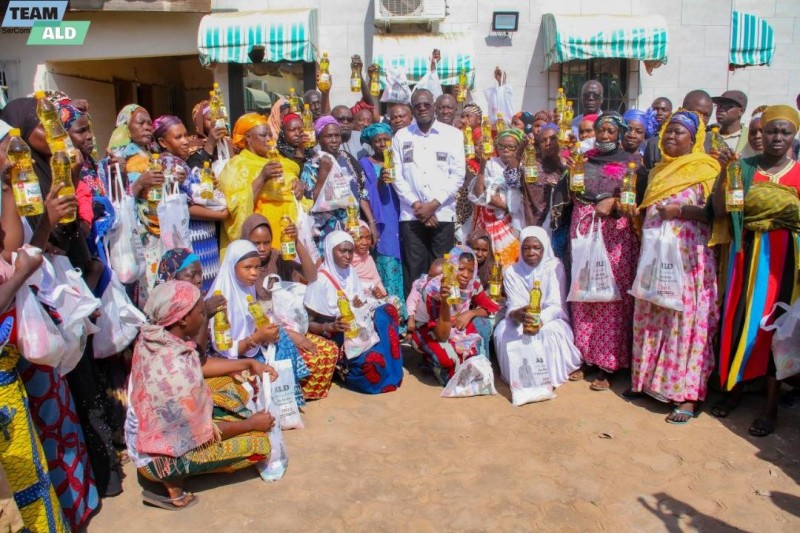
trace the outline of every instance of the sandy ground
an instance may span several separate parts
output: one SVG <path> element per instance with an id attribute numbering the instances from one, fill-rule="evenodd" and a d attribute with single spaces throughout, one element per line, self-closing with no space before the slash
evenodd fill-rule
<path id="1" fill-rule="evenodd" d="M 587 381 L 562 385 L 555 400 L 516 408 L 509 403 L 509 389 L 498 380 L 499 396 L 443 400 L 439 385 L 418 371 L 418 355 L 406 356 L 407 375 L 399 391 L 374 397 L 356 394 L 334 385 L 328 398 L 305 406 L 305 429 L 285 432 L 291 463 L 284 479 L 267 485 L 251 469 L 231 475 L 207 475 L 188 480 L 187 487 L 201 497 L 191 510 L 173 512 L 142 506 L 134 468 L 128 464 L 124 494 L 107 500 L 88 526 L 88 532 L 228 532 L 294 530 L 331 531 L 484 531 L 488 530 L 611 531 L 800 531 L 800 411 L 781 410 L 778 433 L 763 439 L 749 437 L 746 431 L 763 398 L 756 394 L 747 395 L 741 408 L 724 421 L 704 413 L 684 427 L 664 423 L 669 408 L 650 399 L 627 403 L 619 395 L 627 384 L 619 378 L 610 392 L 590 392 Z"/>

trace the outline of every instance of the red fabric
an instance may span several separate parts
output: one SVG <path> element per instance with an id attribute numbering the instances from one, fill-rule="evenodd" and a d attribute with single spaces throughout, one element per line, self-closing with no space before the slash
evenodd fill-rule
<path id="1" fill-rule="evenodd" d="M 80 180 L 77 185 L 76 190 L 76 197 L 78 205 L 78 218 L 82 221 L 84 221 L 91 225 L 94 217 L 93 208 L 93 200 L 92 202 L 93 194 L 91 188 L 84 181 Z"/>
<path id="2" fill-rule="evenodd" d="M 355 115 L 362 110 L 366 110 L 373 111 L 375 108 L 375 106 L 367 103 L 362 99 L 357 102 L 354 106 L 350 108 L 352 114 Z"/>

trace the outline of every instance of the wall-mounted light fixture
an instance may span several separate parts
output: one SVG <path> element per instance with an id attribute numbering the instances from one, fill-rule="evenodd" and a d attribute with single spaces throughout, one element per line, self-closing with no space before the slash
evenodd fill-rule
<path id="1" fill-rule="evenodd" d="M 494 11 L 492 17 L 492 31 L 506 37 L 510 37 L 510 33 L 518 31 L 519 15 L 519 11 Z"/>

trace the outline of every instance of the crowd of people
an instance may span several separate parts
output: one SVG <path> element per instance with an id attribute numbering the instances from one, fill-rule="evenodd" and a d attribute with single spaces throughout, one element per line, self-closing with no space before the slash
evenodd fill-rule
<path id="1" fill-rule="evenodd" d="M 0 326 L 0 497 L 17 531 L 75 531 L 85 524 L 102 499 L 122 492 L 122 463 L 134 461 L 146 503 L 168 509 L 184 509 L 199 501 L 182 487 L 186 476 L 264 465 L 271 457 L 276 417 L 255 404 L 260 390 L 279 377 L 275 365 L 290 370 L 296 404 L 325 399 L 334 380 L 365 395 L 393 392 L 404 382 L 403 347 L 421 354 L 422 370 L 445 387 L 471 358 L 496 358 L 502 380 L 512 381 L 512 360 L 522 348 L 545 362 L 549 387 L 586 380 L 593 391 L 608 391 L 613 381 L 631 378 L 623 399 L 650 398 L 673 406 L 665 421 L 684 425 L 699 414 L 711 383 L 726 393 L 711 411 L 724 418 L 738 405 L 744 386 L 767 388 L 765 407 L 748 431 L 762 437 L 774 432 L 780 402 L 798 401 L 794 390 L 780 398 L 770 332 L 759 326 L 778 302 L 791 306 L 798 294 L 799 221 L 798 110 L 786 105 L 761 106 L 746 120 L 747 95 L 733 90 L 713 98 L 703 90 L 689 91 L 679 108 L 659 97 L 648 108 L 608 111 L 601 81 L 589 80 L 581 87 L 579 115 L 569 124 L 551 110 L 515 112 L 507 125 L 492 115 L 492 138 L 485 138 L 484 111 L 456 87 L 416 88 L 405 102 L 377 103 L 364 79 L 359 103 L 330 107 L 329 91 L 310 90 L 302 97 L 315 122 L 309 130 L 294 99 L 275 100 L 269 114 L 247 113 L 226 124 L 213 120 L 209 101 L 196 104 L 189 125 L 176 116 L 152 117 L 146 108 L 133 103 L 120 110 L 110 142 L 94 138 L 88 101 L 47 93 L 75 150 L 72 171 L 76 194 L 60 194 L 49 163 L 53 150 L 37 111 L 37 98 L 12 99 L 0 114 L 0 168 L 2 175 Z M 19 293 L 41 290 L 34 281 L 52 257 L 65 256 L 100 303 L 117 286 L 125 289 L 114 298 L 146 316 L 133 340 L 116 354 L 97 359 L 88 329 L 80 360 L 70 372 L 27 359 L 17 334 Z M 647 233 L 674 233 L 683 271 L 680 311 L 632 295 Z M 589 234 L 603 240 L 616 297 L 601 301 L 575 297 L 575 243 Z M 15 168 L 6 156 L 13 136 L 29 145 L 45 211 L 39 216 L 20 216 L 15 201 Z M 730 212 L 726 203 L 727 167 L 741 165 L 744 210 Z M 190 218 L 184 232 L 165 226 L 163 202 L 178 195 Z M 124 245 L 144 267 L 130 280 L 116 267 L 117 248 Z M 636 173 L 635 202 L 621 200 L 631 167 Z M 44 307 L 55 324 L 66 319 L 55 306 Z M 534 314 L 530 296 L 535 287 L 541 297 Z M 214 192 L 204 189 L 208 171 L 213 173 Z M 110 309 L 101 304 L 91 318 L 94 322 Z M 583 166 L 583 185 L 575 188 L 574 175 Z M 716 126 L 708 127 L 716 106 Z"/>

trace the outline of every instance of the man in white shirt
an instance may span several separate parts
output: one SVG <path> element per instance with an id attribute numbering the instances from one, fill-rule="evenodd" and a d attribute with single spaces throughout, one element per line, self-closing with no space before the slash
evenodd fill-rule
<path id="1" fill-rule="evenodd" d="M 398 170 L 394 186 L 400 200 L 400 232 L 404 255 L 403 261 L 405 292 L 410 292 L 411 284 L 422 274 L 427 272 L 433 260 L 444 255 L 454 246 L 454 223 L 456 195 L 464 180 L 465 172 L 465 162 L 462 133 L 457 129 L 437 121 L 434 115 L 434 100 L 430 91 L 417 89 L 412 96 L 411 105 L 416 122 L 396 132 L 392 145 L 393 155 Z"/>

